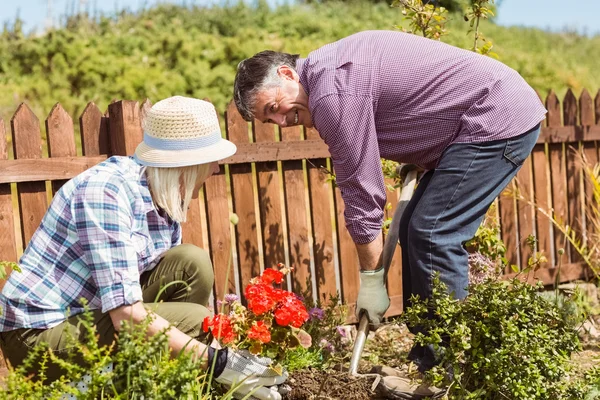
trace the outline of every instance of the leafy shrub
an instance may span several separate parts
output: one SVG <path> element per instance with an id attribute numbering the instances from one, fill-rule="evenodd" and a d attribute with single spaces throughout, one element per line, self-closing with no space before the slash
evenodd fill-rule
<path id="1" fill-rule="evenodd" d="M 538 295 L 539 286 L 533 286 L 516 279 L 509 281 L 490 281 L 470 287 L 470 293 L 464 301 L 453 300 L 448 294 L 446 286 L 435 276 L 432 298 L 425 300 L 413 297 L 413 306 L 406 310 L 403 319 L 409 326 L 422 326 L 425 333 L 416 334 L 415 341 L 423 345 L 433 345 L 440 355 L 441 364 L 426 373 L 427 378 L 437 385 L 448 387 L 449 398 L 464 399 L 536 399 L 569 398 L 572 389 L 568 381 L 570 369 L 568 363 L 571 353 L 581 348 L 577 333 L 573 326 L 567 323 L 557 306 Z M 435 315 L 435 320 L 428 319 L 427 315 Z"/>
<path id="2" fill-rule="evenodd" d="M 221 395 L 212 388 L 211 375 L 202 369 L 190 353 L 183 353 L 175 358 L 170 358 L 167 335 L 163 332 L 148 338 L 146 332 L 150 319 L 132 328 L 125 323 L 118 336 L 116 343 L 119 351 L 114 353 L 111 347 L 103 346 L 99 348 L 96 338 L 96 329 L 93 323 L 93 316 L 87 309 L 80 317 L 80 328 L 87 333 L 85 343 L 72 347 L 76 350 L 65 360 L 60 359 L 43 345 L 37 346 L 28 356 L 23 365 L 11 370 L 6 380 L 6 390 L 0 392 L 0 400 L 35 399 L 62 399 L 64 395 L 70 395 L 78 399 L 141 399 L 145 398 L 160 399 L 232 399 L 231 391 Z M 43 382 L 51 362 L 58 364 L 65 372 L 60 379 L 51 383 Z M 83 389 L 76 385 L 88 373 L 87 388 Z M 87 367 L 81 366 L 73 360 L 83 358 Z M 76 339 L 67 335 L 67 339 L 73 345 Z M 30 371 L 36 371 L 36 379 L 31 376 Z M 106 367 L 112 364 L 112 369 Z"/>

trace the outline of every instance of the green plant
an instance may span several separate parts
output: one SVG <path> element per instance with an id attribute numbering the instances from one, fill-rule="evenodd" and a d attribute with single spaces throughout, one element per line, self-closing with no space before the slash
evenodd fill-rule
<path id="1" fill-rule="evenodd" d="M 401 12 L 406 20 L 410 21 L 408 30 L 397 26 L 395 27 L 404 31 L 415 34 L 419 33 L 424 37 L 439 40 L 443 36 L 447 34 L 446 26 L 448 11 L 443 7 L 436 7 L 435 4 L 431 4 L 426 0 L 424 5 L 423 0 L 393 0 L 391 6 L 401 8 Z"/>
<path id="2" fill-rule="evenodd" d="M 479 27 L 481 20 L 490 18 L 490 17 L 494 16 L 494 11 L 488 6 L 493 4 L 495 0 L 472 0 L 470 8 L 468 7 L 464 17 L 465 21 L 469 22 L 470 29 L 469 29 L 468 33 L 474 33 L 474 38 L 472 50 L 480 54 L 490 56 L 494 58 L 499 58 L 496 53 L 491 51 L 493 47 L 493 43 L 485 38 L 483 32 L 479 31 Z"/>
<path id="3" fill-rule="evenodd" d="M 80 343 L 67 333 L 67 340 L 73 344 L 73 350 L 65 360 L 58 357 L 44 345 L 38 346 L 30 352 L 24 364 L 15 369 L 10 369 L 6 382 L 6 390 L 0 392 L 0 399 L 10 400 L 25 399 L 62 399 L 65 394 L 69 394 L 79 399 L 170 399 L 177 398 L 210 400 L 215 399 L 232 400 L 232 389 L 215 391 L 211 383 L 211 373 L 203 370 L 191 352 L 184 352 L 174 359 L 170 357 L 167 337 L 164 331 L 151 337 L 146 336 L 147 325 L 151 322 L 151 316 L 142 323 L 132 326 L 125 321 L 114 345 L 120 350 L 114 353 L 111 346 L 98 346 L 92 312 L 87 309 L 81 314 L 79 328 L 86 332 L 84 343 Z M 65 373 L 60 379 L 50 383 L 43 382 L 46 373 L 52 364 L 60 366 Z M 75 384 L 88 374 L 87 386 L 84 390 Z M 77 359 L 84 361 L 86 366 L 81 366 Z M 31 371 L 36 371 L 36 378 L 32 378 Z M 106 367 L 112 364 L 112 370 Z"/>
<path id="4" fill-rule="evenodd" d="M 572 352 L 579 350 L 580 346 L 576 329 L 563 319 L 558 308 L 537 294 L 541 286 L 532 286 L 515 278 L 511 281 L 489 280 L 481 284 L 470 286 L 468 297 L 463 301 L 456 300 L 447 294 L 447 288 L 436 275 L 433 284 L 432 298 L 423 300 L 413 296 L 412 305 L 405 312 L 403 319 L 409 326 L 422 326 L 423 332 L 416 335 L 415 341 L 423 345 L 433 345 L 440 355 L 440 364 L 425 374 L 435 385 L 448 387 L 448 397 L 459 399 L 542 399 L 563 398 L 570 391 L 568 362 Z"/>

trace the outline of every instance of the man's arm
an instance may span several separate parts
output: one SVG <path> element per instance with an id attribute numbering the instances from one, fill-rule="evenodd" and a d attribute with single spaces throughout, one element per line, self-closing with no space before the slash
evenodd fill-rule
<path id="1" fill-rule="evenodd" d="M 356 244 L 360 265 L 361 270 L 366 271 L 370 271 L 378 269 L 381 265 L 382 247 L 383 249 L 382 240 L 382 234 L 379 234 L 375 239 L 369 243 L 363 244 Z"/>
<path id="2" fill-rule="evenodd" d="M 151 313 L 152 321 L 148 327 L 147 332 L 147 336 L 151 337 L 168 328 L 166 331 L 169 346 L 172 356 L 175 357 L 185 350 L 194 352 L 197 358 L 201 358 L 201 365 L 203 369 L 208 369 L 208 355 L 207 346 L 196 340 L 174 327 L 169 327 L 169 322 L 155 313 Z M 109 311 L 110 316 L 114 327 L 117 332 L 121 330 L 121 321 L 128 321 L 134 324 L 142 323 L 147 317 L 149 313 L 144 307 L 142 302 L 137 302 L 133 304 L 121 306 Z"/>

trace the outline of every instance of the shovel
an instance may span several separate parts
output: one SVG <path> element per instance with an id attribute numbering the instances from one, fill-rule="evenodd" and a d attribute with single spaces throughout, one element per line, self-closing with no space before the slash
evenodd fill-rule
<path id="1" fill-rule="evenodd" d="M 403 213 L 414 192 L 417 181 L 418 167 L 410 164 L 403 164 L 398 167 L 398 172 L 401 177 L 406 172 L 406 177 L 403 181 L 400 197 L 389 228 L 387 237 L 384 244 L 382 258 L 382 264 L 385 272 L 384 279 L 386 279 L 396 247 L 398 243 L 399 233 L 399 224 Z M 349 372 L 350 376 L 355 376 L 362 375 L 357 372 L 359 362 L 369 330 L 369 322 L 366 313 L 363 313 L 360 319 L 351 359 Z M 377 374 L 367 374 L 370 375 L 377 375 L 376 379 L 373 385 L 375 387 L 379 382 L 381 376 Z"/>

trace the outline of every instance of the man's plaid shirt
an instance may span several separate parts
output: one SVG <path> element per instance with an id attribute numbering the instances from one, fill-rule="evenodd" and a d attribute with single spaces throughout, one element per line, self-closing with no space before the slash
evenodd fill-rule
<path id="1" fill-rule="evenodd" d="M 48 329 L 66 320 L 67 311 L 71 316 L 83 312 L 80 298 L 85 298 L 91 309 L 100 309 L 104 312 L 143 300 L 139 280 L 142 273 L 155 267 L 163 253 L 181 242 L 181 226 L 158 211 L 152 201 L 143 167 L 129 157 L 112 157 L 72 179 L 59 190 L 19 262 L 22 272 L 11 274 L 0 296 L 1 315 L 0 320 L 0 332 L 23 328 Z"/>

